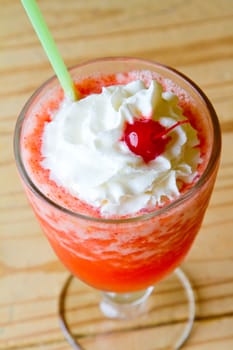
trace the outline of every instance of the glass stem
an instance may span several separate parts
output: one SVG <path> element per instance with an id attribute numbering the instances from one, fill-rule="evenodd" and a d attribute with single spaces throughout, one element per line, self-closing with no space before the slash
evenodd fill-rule
<path id="1" fill-rule="evenodd" d="M 146 311 L 146 303 L 147 299 L 153 291 L 154 287 L 152 286 L 144 290 L 135 292 L 125 293 L 102 292 L 102 300 L 100 304 L 100 308 L 104 315 L 109 318 L 129 319 L 134 318 Z"/>

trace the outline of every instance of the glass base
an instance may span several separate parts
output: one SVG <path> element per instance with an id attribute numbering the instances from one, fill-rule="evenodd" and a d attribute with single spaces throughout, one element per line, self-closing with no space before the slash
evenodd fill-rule
<path id="1" fill-rule="evenodd" d="M 62 331 L 69 344 L 76 350 L 96 350 L 109 349 L 113 350 L 121 348 L 129 350 L 164 349 L 176 350 L 180 349 L 189 337 L 194 322 L 195 314 L 195 300 L 193 291 L 190 282 L 182 270 L 178 268 L 172 275 L 159 283 L 154 287 L 150 287 L 143 291 L 131 293 L 100 293 L 71 276 L 66 281 L 61 292 L 59 299 L 59 320 Z"/>

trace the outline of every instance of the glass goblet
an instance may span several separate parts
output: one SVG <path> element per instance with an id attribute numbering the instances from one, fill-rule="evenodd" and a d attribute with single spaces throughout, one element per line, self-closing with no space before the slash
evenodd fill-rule
<path id="1" fill-rule="evenodd" d="M 41 109 L 46 109 L 50 100 L 56 100 L 61 91 L 56 77 L 49 80 L 33 94 L 23 109 L 18 119 L 15 130 L 14 145 L 16 162 L 26 194 L 38 220 L 53 249 L 61 261 L 73 275 L 102 293 L 101 310 L 109 318 L 131 319 L 147 312 L 146 303 L 156 284 L 174 271 L 183 286 L 186 290 L 189 302 L 189 317 L 181 335 L 174 345 L 175 350 L 180 348 L 187 338 L 191 330 L 194 318 L 194 297 L 191 286 L 186 276 L 178 267 L 189 251 L 200 228 L 214 185 L 219 163 L 221 144 L 220 128 L 216 114 L 210 102 L 200 88 L 189 79 L 173 69 L 157 63 L 133 58 L 106 58 L 85 63 L 74 67 L 70 71 L 74 80 L 83 79 L 96 73 L 107 75 L 124 72 L 137 71 L 147 75 L 152 72 L 157 79 L 167 82 L 168 89 L 173 92 L 174 86 L 180 91 L 181 98 L 185 104 L 187 96 L 192 108 L 192 113 L 198 117 L 196 123 L 201 125 L 201 139 L 205 146 L 203 155 L 202 173 L 197 182 L 177 198 L 163 207 L 133 216 L 118 218 L 95 217 L 85 212 L 76 212 L 51 199 L 47 192 L 48 188 L 44 180 L 31 171 L 28 161 L 28 151 L 24 148 L 25 140 L 33 129 L 37 121 L 37 116 L 41 113 Z M 60 299 L 61 324 L 65 335 L 75 349 L 82 349 L 74 339 L 64 318 L 64 300 Z M 62 299 L 67 295 L 72 279 L 68 278 L 61 295 Z"/>

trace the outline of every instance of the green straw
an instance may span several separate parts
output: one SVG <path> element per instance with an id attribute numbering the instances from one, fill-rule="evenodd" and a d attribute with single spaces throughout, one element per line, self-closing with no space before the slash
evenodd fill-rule
<path id="1" fill-rule="evenodd" d="M 35 0 L 21 0 L 22 3 L 31 22 L 34 29 L 38 36 L 45 51 L 61 85 L 64 91 L 65 95 L 69 97 L 73 100 L 77 100 L 77 93 L 74 84 L 61 56 L 59 52 L 52 36 L 49 30 L 41 12 Z"/>

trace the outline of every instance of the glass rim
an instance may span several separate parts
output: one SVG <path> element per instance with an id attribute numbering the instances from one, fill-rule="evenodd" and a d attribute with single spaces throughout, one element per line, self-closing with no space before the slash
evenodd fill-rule
<path id="1" fill-rule="evenodd" d="M 165 65 L 155 61 L 138 58 L 121 56 L 123 57 L 106 57 L 89 60 L 73 66 L 69 68 L 70 72 L 79 68 L 100 62 L 127 61 L 156 66 L 162 69 L 166 70 L 180 78 L 186 82 L 199 96 L 204 103 L 209 112 L 212 123 L 214 140 L 207 166 L 195 184 L 183 194 L 169 203 L 162 207 L 142 214 L 120 218 L 121 217 L 114 218 L 89 216 L 69 209 L 55 202 L 45 195 L 34 183 L 27 172 L 22 159 L 20 149 L 20 140 L 23 122 L 27 111 L 37 96 L 42 92 L 45 87 L 54 81 L 58 81 L 57 77 L 54 75 L 48 79 L 40 86 L 39 86 L 27 101 L 21 111 L 16 122 L 14 134 L 14 152 L 16 164 L 19 172 L 24 182 L 36 196 L 58 210 L 77 218 L 96 222 L 109 223 L 122 223 L 133 222 L 141 220 L 147 220 L 165 213 L 172 208 L 176 207 L 188 199 L 204 184 L 206 179 L 215 167 L 221 150 L 221 133 L 219 121 L 217 115 L 213 106 L 208 98 L 198 85 L 185 75 L 177 70 L 167 65 Z"/>

